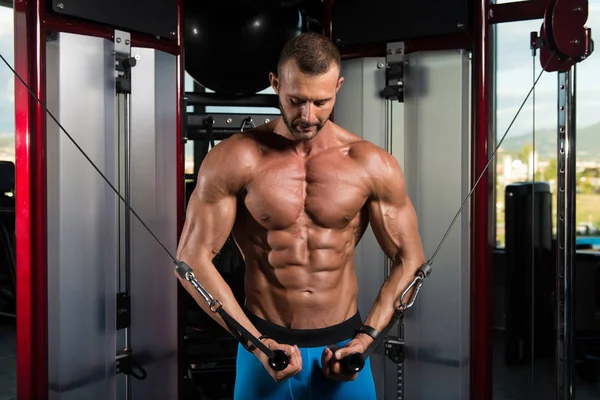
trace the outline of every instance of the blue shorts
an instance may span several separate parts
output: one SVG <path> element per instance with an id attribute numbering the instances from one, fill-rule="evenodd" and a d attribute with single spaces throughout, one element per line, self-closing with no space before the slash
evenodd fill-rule
<path id="1" fill-rule="evenodd" d="M 361 326 L 362 322 L 359 314 L 340 324 L 326 328 L 306 330 L 288 329 L 271 323 L 257 317 L 246 310 L 246 313 L 251 321 L 262 334 L 272 338 L 279 343 L 297 345 L 300 351 L 302 359 L 302 369 L 300 373 L 280 383 L 275 382 L 255 355 L 249 352 L 239 344 L 236 365 L 236 379 L 233 400 L 376 400 L 376 392 L 369 359 L 366 360 L 364 368 L 354 381 L 342 382 L 326 378 L 323 374 L 321 360 L 323 351 L 328 345 L 335 344 L 342 346 L 349 342 L 355 334 L 355 330 Z"/>

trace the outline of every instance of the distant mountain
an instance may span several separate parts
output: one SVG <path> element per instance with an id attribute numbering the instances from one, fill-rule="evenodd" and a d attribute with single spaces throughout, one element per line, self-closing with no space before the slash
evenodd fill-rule
<path id="1" fill-rule="evenodd" d="M 576 131 L 576 143 L 577 161 L 591 161 L 600 162 L 600 122 L 594 125 L 583 127 L 578 127 Z M 535 150 L 540 160 L 548 160 L 557 157 L 557 129 L 536 131 L 535 138 Z M 523 146 L 533 144 L 533 137 L 532 133 L 522 135 L 507 137 L 501 145 L 500 150 L 511 154 L 516 155 Z"/>
<path id="2" fill-rule="evenodd" d="M 0 149 L 14 149 L 15 142 L 15 138 L 14 134 L 0 134 Z"/>

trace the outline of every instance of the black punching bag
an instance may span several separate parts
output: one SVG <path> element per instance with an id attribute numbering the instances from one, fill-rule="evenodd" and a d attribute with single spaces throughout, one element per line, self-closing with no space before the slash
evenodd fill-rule
<path id="1" fill-rule="evenodd" d="M 223 96 L 230 97 L 249 96 L 269 87 L 269 73 L 275 71 L 281 50 L 287 41 L 301 33 L 301 17 L 297 8 L 280 6 L 269 2 L 258 2 L 256 6 L 243 1 L 230 1 L 210 2 L 187 0 L 184 5 L 184 37 L 185 69 L 189 75 L 201 85 Z"/>
<path id="2" fill-rule="evenodd" d="M 554 326 L 553 315 L 553 293 L 555 285 L 555 274 L 552 244 L 552 196 L 548 182 L 518 182 L 507 185 L 505 190 L 506 274 L 505 299 L 505 361 L 509 366 L 529 363 L 533 356 L 535 360 L 552 354 L 554 341 L 553 330 Z"/>

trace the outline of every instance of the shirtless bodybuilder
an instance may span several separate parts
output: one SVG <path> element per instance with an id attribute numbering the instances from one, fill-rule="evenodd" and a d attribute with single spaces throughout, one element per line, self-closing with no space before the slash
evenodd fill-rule
<path id="1" fill-rule="evenodd" d="M 190 199 L 177 257 L 191 266 L 196 277 L 215 298 L 219 299 L 229 314 L 271 349 L 281 349 L 290 354 L 290 364 L 282 371 L 271 370 L 262 351 L 238 347 L 235 399 L 376 399 L 369 361 L 360 373 L 349 376 L 343 373 L 337 360 L 353 352 L 363 352 L 373 339 L 366 333 L 355 333 L 364 325 L 380 331 L 388 324 L 403 291 L 413 279 L 416 271 L 425 261 L 414 208 L 406 193 L 402 171 L 395 159 L 385 151 L 338 126 L 329 119 L 343 79 L 340 75 L 340 56 L 335 46 L 324 36 L 308 33 L 294 38 L 283 49 L 277 71 L 269 76 L 272 86 L 279 97 L 281 118 L 256 128 L 236 134 L 220 143 L 209 152 L 199 170 L 198 183 Z M 392 273 L 383 284 L 372 308 L 364 321 L 357 310 L 358 284 L 354 269 L 354 249 L 370 222 L 382 250 L 393 262 Z M 245 304 L 238 305 L 231 290 L 212 263 L 231 232 L 245 260 Z M 226 329 L 226 325 L 218 315 L 209 311 L 206 303 L 190 284 L 176 274 L 184 286 L 206 312 Z M 325 347 L 331 344 L 345 345 L 335 354 Z"/>

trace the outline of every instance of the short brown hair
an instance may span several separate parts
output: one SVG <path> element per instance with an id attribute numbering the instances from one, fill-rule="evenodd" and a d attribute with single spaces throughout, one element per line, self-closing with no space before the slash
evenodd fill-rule
<path id="1" fill-rule="evenodd" d="M 280 56 L 277 68 L 278 75 L 280 75 L 282 66 L 289 60 L 294 60 L 301 71 L 306 74 L 313 75 L 320 75 L 326 73 L 330 69 L 333 64 L 341 67 L 341 59 L 339 51 L 333 42 L 325 36 L 314 32 L 307 32 L 301 34 L 290 40 L 285 45 Z"/>

